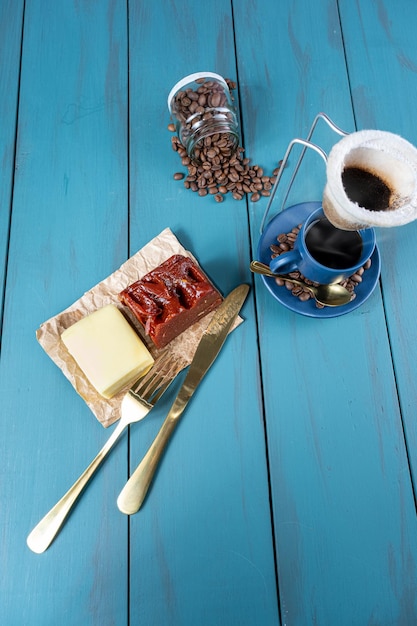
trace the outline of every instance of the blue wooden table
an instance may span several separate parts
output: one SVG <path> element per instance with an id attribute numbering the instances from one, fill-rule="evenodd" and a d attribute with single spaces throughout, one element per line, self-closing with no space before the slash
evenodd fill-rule
<path id="1" fill-rule="evenodd" d="M 7 626 L 276 626 L 411 626 L 417 624 L 417 531 L 415 476 L 417 465 L 417 303 L 416 256 L 417 224 L 377 231 L 382 277 L 369 299 L 349 314 L 329 319 L 308 318 L 282 307 L 248 269 L 260 239 L 260 224 L 269 199 L 235 201 L 229 193 L 222 204 L 193 193 L 172 177 L 185 169 L 172 149 L 166 98 L 175 81 L 194 71 L 213 71 L 236 81 L 244 154 L 271 174 L 293 137 L 305 137 L 316 114 L 322 110 L 347 132 L 369 128 L 395 132 L 417 145 L 417 8 L 414 0 L 232 0 L 128 0 L 73 1 L 69 0 L 2 0 L 0 7 L 0 258 L 1 350 L 0 373 L 0 541 L 1 549 L 0 624 Z M 37 342 L 35 332 L 41 323 L 65 309 L 168 226 L 195 256 L 224 294 L 243 281 L 253 287 L 243 310 L 244 324 L 234 331 L 192 401 L 167 450 L 149 496 L 139 514 L 128 517 L 119 512 L 115 501 L 127 478 L 147 450 L 170 406 L 163 400 L 146 419 L 126 432 L 88 487 L 58 537 L 43 555 L 33 554 L 26 545 L 26 535 L 74 481 L 106 441 L 113 426 L 105 430 Z M 308 153 L 287 204 L 321 200 L 325 178 L 322 160 Z M 327 151 L 335 141 L 334 134 L 321 126 L 316 141 Z"/>

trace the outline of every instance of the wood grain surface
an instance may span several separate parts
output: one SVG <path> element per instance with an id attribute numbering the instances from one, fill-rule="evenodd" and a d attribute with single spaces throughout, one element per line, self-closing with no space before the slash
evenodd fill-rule
<path id="1" fill-rule="evenodd" d="M 235 201 L 229 193 L 221 204 L 191 192 L 172 176 L 187 169 L 172 149 L 166 96 L 180 78 L 195 71 L 213 71 L 238 82 L 235 94 L 245 155 L 271 175 L 294 137 L 305 138 L 316 114 L 323 111 L 347 133 L 371 127 L 395 132 L 417 145 L 414 119 L 417 101 L 417 14 L 413 0 L 315 0 L 214 0 L 201 4 L 191 0 L 3 1 L 0 5 L 0 279 L 1 352 L 0 357 L 0 543 L 0 623 L 9 626 L 357 626 L 411 626 L 417 623 L 417 525 L 414 480 L 417 464 L 417 436 L 415 224 L 377 231 L 382 276 L 370 298 L 351 313 L 329 319 L 308 318 L 284 308 L 249 271 L 250 259 L 255 258 L 268 199 Z M 178 388 L 172 388 L 145 420 L 129 428 L 86 490 L 58 537 L 43 555 L 35 555 L 25 546 L 28 533 L 92 460 L 112 431 L 104 429 L 35 340 L 39 324 L 66 308 L 168 226 L 224 294 L 243 281 L 253 287 L 242 312 L 245 322 L 233 332 L 189 405 L 167 450 L 141 512 L 128 518 L 116 508 L 116 497 L 154 439 Z M 320 201 L 326 177 L 325 164 L 314 151 L 308 151 L 283 209 L 282 203 L 298 153 L 291 157 L 267 219 L 299 202 Z M 319 124 L 314 139 L 327 153 L 338 138 L 325 124 Z"/>

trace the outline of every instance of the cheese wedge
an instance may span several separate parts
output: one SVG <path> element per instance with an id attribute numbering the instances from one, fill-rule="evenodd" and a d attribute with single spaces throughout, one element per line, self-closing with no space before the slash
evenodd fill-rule
<path id="1" fill-rule="evenodd" d="M 154 360 L 144 344 L 117 307 L 113 305 L 108 305 L 83 318 L 64 331 L 61 336 L 62 341 L 90 382 L 103 397 L 110 398 L 116 394 L 124 387 L 132 383 L 146 373 L 152 365 Z"/>

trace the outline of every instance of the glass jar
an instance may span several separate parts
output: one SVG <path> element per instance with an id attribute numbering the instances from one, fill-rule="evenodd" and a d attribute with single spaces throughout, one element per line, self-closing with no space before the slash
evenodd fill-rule
<path id="1" fill-rule="evenodd" d="M 199 72 L 187 76 L 178 82 L 171 90 L 168 97 L 168 107 L 176 127 L 178 137 L 192 160 L 198 162 L 204 159 L 204 150 L 211 148 L 213 139 L 223 154 L 231 156 L 237 149 L 239 145 L 239 130 L 237 116 L 230 91 L 226 82 L 220 75 L 210 72 Z"/>

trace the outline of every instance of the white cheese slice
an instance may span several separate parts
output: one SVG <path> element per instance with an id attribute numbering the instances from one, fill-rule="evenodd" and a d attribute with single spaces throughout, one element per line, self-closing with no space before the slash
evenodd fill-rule
<path id="1" fill-rule="evenodd" d="M 61 336 L 62 341 L 90 382 L 103 397 L 110 398 L 116 394 L 124 387 L 132 383 L 146 373 L 152 365 L 154 360 L 144 344 L 117 307 L 113 305 L 108 305 L 83 318 L 64 331 Z"/>

